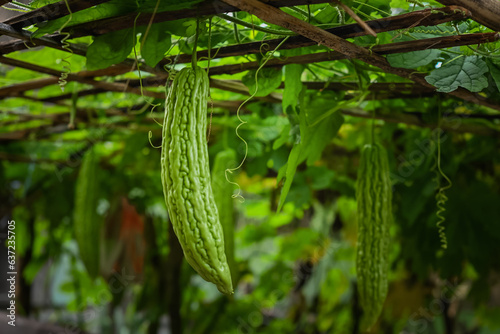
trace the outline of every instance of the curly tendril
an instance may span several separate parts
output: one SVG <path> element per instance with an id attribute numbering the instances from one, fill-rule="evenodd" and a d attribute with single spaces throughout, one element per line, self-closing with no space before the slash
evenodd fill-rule
<path id="1" fill-rule="evenodd" d="M 245 147 L 245 152 L 244 156 L 242 160 L 238 166 L 234 168 L 229 168 L 225 170 L 225 175 L 227 182 L 237 187 L 237 193 L 232 195 L 233 198 L 239 198 L 241 203 L 244 201 L 244 197 L 241 194 L 241 188 L 239 184 L 230 180 L 228 175 L 233 173 L 242 167 L 248 155 L 248 144 L 238 131 L 244 124 L 248 123 L 242 119 L 240 113 L 243 106 L 249 101 L 255 97 L 257 93 L 259 88 L 258 81 L 258 75 L 260 71 L 272 57 L 273 55 L 282 45 L 289 37 L 286 37 L 277 45 L 275 49 L 270 52 L 264 59 L 258 69 L 256 70 L 254 78 L 255 82 L 255 91 L 245 100 L 240 104 L 237 110 L 237 117 L 240 123 L 238 125 L 235 130 L 236 136 L 244 143 Z"/>
<path id="2" fill-rule="evenodd" d="M 69 14 L 68 20 L 62 25 L 58 32 L 65 37 L 61 40 L 62 48 L 70 52 L 70 54 L 62 59 L 63 66 L 62 67 L 62 71 L 60 77 L 58 83 L 63 93 L 66 86 L 68 81 L 67 82 L 68 77 L 71 72 L 71 64 L 68 59 L 72 58 L 73 52 L 71 48 L 70 49 L 70 45 L 67 41 L 68 38 L 70 38 L 70 34 L 67 32 L 62 32 L 67 25 L 71 22 L 72 18 L 72 12 L 69 5 L 67 0 L 64 1 L 68 10 Z"/>
<path id="3" fill-rule="evenodd" d="M 435 179 L 439 188 L 437 193 L 435 197 L 436 201 L 437 208 L 436 215 L 438 219 L 436 226 L 438 230 L 440 242 L 443 249 L 447 249 L 447 240 L 445 232 L 445 228 L 444 224 L 446 219 L 443 214 L 446 210 L 445 205 L 448 199 L 445 193 L 447 189 L 451 188 L 452 184 L 451 180 L 448 177 L 441 169 L 441 146 L 440 139 L 438 134 L 436 139 L 437 143 L 437 152 L 435 174 L 436 174 Z M 441 116 L 440 110 L 438 115 L 439 119 L 438 123 L 440 130 Z M 446 185 L 443 186 L 441 183 L 441 178 L 446 181 Z"/>

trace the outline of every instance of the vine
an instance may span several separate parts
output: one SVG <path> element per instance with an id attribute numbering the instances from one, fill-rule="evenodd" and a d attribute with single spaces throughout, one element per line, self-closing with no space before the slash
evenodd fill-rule
<path id="1" fill-rule="evenodd" d="M 435 197 L 436 201 L 437 208 L 436 215 L 438 219 L 436 226 L 437 228 L 442 249 L 447 249 L 447 240 L 445 232 L 445 228 L 444 224 L 446 219 L 443 215 L 446 209 L 445 205 L 448 199 L 445 193 L 445 191 L 452 187 L 452 183 L 448 176 L 442 171 L 441 164 L 441 147 L 440 130 L 436 137 L 437 153 L 436 159 L 435 178 L 438 187 L 438 191 Z M 441 130 L 441 111 L 439 105 L 438 118 L 438 129 Z M 441 178 L 446 181 L 446 185 L 441 185 Z"/>
<path id="2" fill-rule="evenodd" d="M 71 72 L 71 64 L 68 59 L 72 58 L 73 52 L 71 48 L 70 49 L 70 45 L 67 41 L 68 38 L 70 38 L 70 33 L 66 32 L 63 32 L 64 28 L 71 22 L 73 15 L 67 0 L 64 0 L 66 6 L 68 10 L 69 14 L 68 20 L 63 24 L 57 33 L 65 37 L 61 40 L 62 48 L 68 51 L 69 55 L 63 58 L 62 59 L 63 65 L 63 69 L 59 78 L 58 83 L 60 87 L 63 93 L 67 83 L 68 76 Z"/>
<path id="3" fill-rule="evenodd" d="M 248 144 L 238 131 L 244 124 L 248 123 L 242 119 L 240 114 L 243 106 L 256 96 L 259 88 L 258 81 L 258 75 L 260 71 L 272 57 L 273 55 L 282 45 L 289 38 L 286 37 L 277 45 L 275 49 L 270 52 L 263 60 L 261 64 L 257 70 L 256 70 L 254 78 L 255 82 L 255 91 L 245 100 L 238 107 L 236 115 L 239 123 L 235 130 L 236 136 L 244 143 L 245 147 L 245 151 L 244 156 L 242 160 L 238 166 L 234 168 L 229 168 L 225 170 L 225 176 L 227 181 L 237 187 L 237 193 L 232 195 L 233 198 L 240 198 L 241 202 L 245 200 L 241 194 L 241 188 L 239 184 L 230 180 L 228 175 L 233 173 L 241 168 L 246 160 L 248 153 Z"/>

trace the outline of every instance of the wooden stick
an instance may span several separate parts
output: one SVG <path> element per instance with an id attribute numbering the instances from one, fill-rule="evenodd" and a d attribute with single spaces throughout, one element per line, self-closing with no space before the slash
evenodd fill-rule
<path id="1" fill-rule="evenodd" d="M 436 0 L 444 5 L 457 5 L 466 8 L 471 11 L 472 15 L 472 19 L 485 26 L 495 31 L 500 32 L 500 1 L 496 0 Z"/>
<path id="2" fill-rule="evenodd" d="M 165 96 L 163 92 L 154 92 L 146 90 L 141 91 L 141 89 L 130 87 L 125 83 L 116 83 L 101 81 L 97 81 L 91 78 L 82 76 L 74 73 L 69 73 L 66 81 L 75 81 L 91 85 L 97 88 L 100 88 L 108 91 L 121 92 L 129 92 L 134 94 L 157 98 L 164 98 Z M 29 63 L 19 60 L 2 56 L 0 56 L 0 63 L 23 68 L 41 73 L 48 74 L 52 76 L 59 77 L 61 72 L 57 70 Z"/>
<path id="3" fill-rule="evenodd" d="M 365 31 L 368 35 L 372 35 L 373 37 L 377 37 L 377 36 L 376 32 L 359 17 L 351 8 L 344 4 L 339 0 L 333 0 L 333 4 L 334 3 L 342 7 L 346 13 L 354 19 Z"/>

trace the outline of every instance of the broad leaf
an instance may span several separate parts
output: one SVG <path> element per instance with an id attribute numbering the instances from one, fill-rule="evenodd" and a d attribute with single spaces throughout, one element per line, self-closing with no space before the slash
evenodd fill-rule
<path id="1" fill-rule="evenodd" d="M 141 54 L 144 59 L 146 64 L 153 67 L 157 65 L 160 60 L 164 57 L 164 55 L 169 49 L 171 45 L 171 35 L 167 32 L 168 28 L 165 23 L 160 23 L 158 24 L 153 24 L 149 30 L 147 36 L 143 36 L 141 43 Z"/>
<path id="2" fill-rule="evenodd" d="M 195 35 L 196 31 L 196 19 L 182 19 L 180 20 L 171 21 L 163 22 L 162 24 L 166 31 L 172 34 L 177 36 L 188 37 Z"/>
<path id="3" fill-rule="evenodd" d="M 493 62 L 489 60 L 488 61 L 487 63 L 490 70 L 490 74 L 495 82 L 498 90 L 500 91 L 500 64 L 496 64 Z"/>
<path id="4" fill-rule="evenodd" d="M 298 144 L 294 144 L 287 162 L 285 172 L 285 182 L 283 186 L 277 211 L 279 212 L 284 204 L 289 191 L 299 163 L 302 147 L 302 146 L 299 142 Z"/>
<path id="5" fill-rule="evenodd" d="M 296 108 L 298 104 L 298 97 L 303 87 L 301 80 L 302 73 L 304 68 L 303 65 L 295 64 L 284 65 L 284 87 L 282 104 L 283 112 L 288 114 L 291 111 L 296 112 Z M 291 110 L 288 110 L 289 106 Z"/>
<path id="6" fill-rule="evenodd" d="M 263 68 L 256 72 L 256 70 L 249 71 L 242 79 L 242 81 L 249 89 L 250 94 L 254 94 L 260 97 L 269 95 L 271 93 L 281 85 L 282 79 L 282 73 L 281 68 Z M 255 78 L 257 72 L 257 82 Z"/>
<path id="7" fill-rule="evenodd" d="M 411 69 L 426 65 L 430 63 L 437 58 L 438 58 L 442 51 L 435 49 L 431 49 L 429 50 L 417 51 L 405 53 L 397 54 L 393 54 L 387 55 L 387 59 L 391 66 Z"/>
<path id="8" fill-rule="evenodd" d="M 95 70 L 102 69 L 121 62 L 127 58 L 136 42 L 136 38 L 133 34 L 133 30 L 131 27 L 130 29 L 122 30 L 109 33 L 96 37 L 93 42 L 89 47 L 86 54 L 87 60 L 87 70 Z"/>
<path id="9" fill-rule="evenodd" d="M 299 114 L 300 132 L 300 141 L 294 145 L 290 154 L 284 175 L 285 179 L 280 198 L 278 209 L 278 213 L 284 204 L 292 183 L 298 165 L 304 161 L 311 165 L 319 159 L 324 148 L 337 133 L 344 121 L 343 117 L 339 111 L 335 111 L 316 125 L 310 127 L 310 124 L 322 114 L 331 110 L 332 98 L 331 94 L 311 94 L 306 98 L 304 103 L 305 107 Z M 283 177 L 283 173 L 280 169 L 280 174 L 278 178 L 278 183 L 281 179 L 280 176 Z"/>
<path id="10" fill-rule="evenodd" d="M 425 77 L 426 81 L 436 87 L 437 91 L 447 93 L 455 90 L 459 87 L 462 87 L 472 92 L 478 92 L 487 87 L 488 83 L 487 79 L 484 74 L 488 71 L 488 67 L 484 61 L 478 56 L 461 56 L 437 69 L 436 69 L 429 75 Z"/>

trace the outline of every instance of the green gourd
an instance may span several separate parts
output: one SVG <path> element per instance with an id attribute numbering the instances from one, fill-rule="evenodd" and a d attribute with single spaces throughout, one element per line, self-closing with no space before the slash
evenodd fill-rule
<path id="1" fill-rule="evenodd" d="M 233 192 L 233 186 L 226 178 L 225 170 L 233 166 L 236 161 L 236 152 L 231 149 L 220 151 L 216 156 L 212 170 L 212 187 L 224 235 L 225 251 L 233 282 L 235 282 L 237 271 L 234 256 L 234 229 L 235 221 L 234 217 Z"/>
<path id="2" fill-rule="evenodd" d="M 101 220 L 97 213 L 98 195 L 98 181 L 97 177 L 98 167 L 98 160 L 92 147 L 84 155 L 78 176 L 75 191 L 74 224 L 74 233 L 79 249 L 80 256 L 90 276 L 94 279 L 99 274 L 100 256 L 100 246 Z"/>
<path id="3" fill-rule="evenodd" d="M 357 206 L 358 233 L 356 267 L 357 277 L 357 285 L 363 314 L 362 329 L 369 329 L 375 324 L 381 312 L 387 295 L 388 285 L 388 248 L 390 239 L 389 230 L 392 219 L 392 193 L 387 154 L 386 150 L 379 144 L 369 144 L 364 147 L 362 151 L 356 191 Z"/>
<path id="4" fill-rule="evenodd" d="M 224 249 L 224 236 L 212 191 L 206 137 L 207 115 L 207 98 L 209 91 L 209 80 L 205 71 L 199 67 L 193 68 L 184 68 L 177 73 L 167 96 L 166 103 L 166 114 L 163 125 L 161 161 L 161 173 L 162 183 L 166 205 L 174 231 L 182 247 L 186 260 L 204 279 L 215 284 L 222 293 L 231 295 L 233 291 L 231 276 Z"/>

